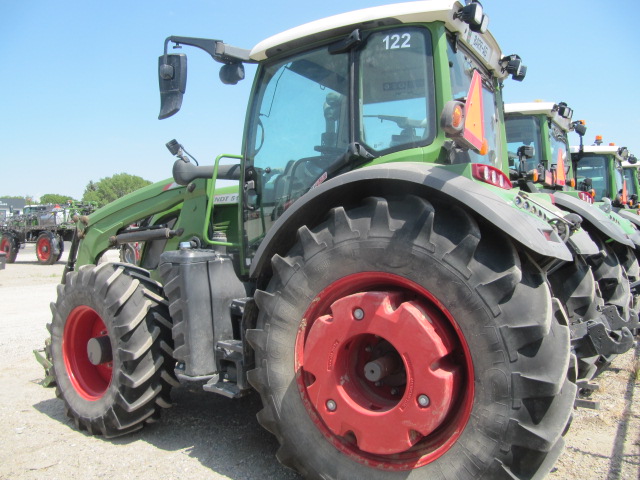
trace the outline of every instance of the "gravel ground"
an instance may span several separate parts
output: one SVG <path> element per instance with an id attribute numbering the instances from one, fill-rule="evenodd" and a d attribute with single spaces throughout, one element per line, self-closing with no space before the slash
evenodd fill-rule
<path id="1" fill-rule="evenodd" d="M 275 457 L 277 443 L 274 437 L 259 426 L 254 417 L 261 404 L 256 395 L 235 402 L 193 387 L 181 386 L 173 391 L 174 408 L 166 411 L 161 422 L 148 426 L 140 432 L 118 439 L 106 440 L 77 431 L 65 414 L 62 401 L 56 398 L 54 389 L 41 387 L 44 371 L 34 359 L 32 350 L 42 347 L 47 334 L 45 326 L 50 320 L 49 302 L 54 301 L 67 254 L 54 266 L 37 265 L 33 246 L 29 245 L 18 254 L 17 262 L 0 271 L 0 397 L 0 479 L 133 479 L 148 480 L 192 479 L 297 479 L 301 477 L 279 465 Z M 600 410 L 579 409 L 575 411 L 573 424 L 566 438 L 567 445 L 549 479 L 611 480 L 640 478 L 640 400 L 638 375 L 640 346 L 615 360 L 614 368 L 603 375 L 593 399 L 600 402 Z"/>

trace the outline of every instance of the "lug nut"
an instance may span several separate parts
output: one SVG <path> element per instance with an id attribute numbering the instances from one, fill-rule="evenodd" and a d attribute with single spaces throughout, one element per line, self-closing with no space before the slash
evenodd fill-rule
<path id="1" fill-rule="evenodd" d="M 356 320 L 362 320 L 364 317 L 364 312 L 361 308 L 357 308 L 353 311 L 353 315 Z"/>
<path id="2" fill-rule="evenodd" d="M 334 411 L 336 410 L 337 406 L 335 401 L 330 399 L 326 402 L 326 406 L 328 410 L 333 412 Z"/>
<path id="3" fill-rule="evenodd" d="M 421 407 L 425 408 L 429 406 L 430 402 L 429 396 L 422 394 L 418 396 L 418 403 Z"/>

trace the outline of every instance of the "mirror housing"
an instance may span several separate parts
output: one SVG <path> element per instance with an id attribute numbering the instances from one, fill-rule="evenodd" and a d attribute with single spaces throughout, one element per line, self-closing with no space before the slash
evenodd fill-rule
<path id="1" fill-rule="evenodd" d="M 159 88 L 161 99 L 161 107 L 158 119 L 164 119 L 170 117 L 180 110 L 186 87 L 187 73 L 187 58 L 185 54 L 168 54 L 159 56 L 158 69 Z"/>
<path id="2" fill-rule="evenodd" d="M 632 165 L 637 163 L 637 159 L 635 155 L 631 154 L 630 154 L 627 160 L 629 164 L 633 164 Z"/>
<path id="3" fill-rule="evenodd" d="M 572 125 L 575 132 L 576 133 L 581 137 L 582 137 L 586 134 L 587 128 L 585 124 L 580 121 L 575 121 Z"/>
<path id="4" fill-rule="evenodd" d="M 519 147 L 517 151 L 517 155 L 521 158 L 523 157 L 529 159 L 534 157 L 535 155 L 535 147 L 533 146 L 526 146 L 524 145 Z"/>

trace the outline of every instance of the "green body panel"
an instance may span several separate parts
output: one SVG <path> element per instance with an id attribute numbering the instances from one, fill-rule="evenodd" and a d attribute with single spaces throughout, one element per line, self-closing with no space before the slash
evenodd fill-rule
<path id="1" fill-rule="evenodd" d="M 169 179 L 142 188 L 107 205 L 88 216 L 86 224 L 79 222 L 79 230 L 81 239 L 77 259 L 77 265 L 91 264 L 96 263 L 101 255 L 112 246 L 109 239 L 130 225 L 150 217 L 149 225 L 157 225 L 162 223 L 168 218 L 177 218 L 172 230 L 184 229 L 182 234 L 168 240 L 165 249 L 176 250 L 180 242 L 196 237 L 201 238 L 203 231 L 209 223 L 205 215 L 208 199 L 207 192 L 212 180 L 199 179 L 193 182 L 194 189 L 181 186 Z M 229 243 L 239 243 L 238 226 L 237 203 L 230 203 L 214 208 L 212 213 L 214 229 L 225 233 Z M 238 191 L 237 185 L 216 189 L 215 194 L 219 196 L 236 196 Z"/>

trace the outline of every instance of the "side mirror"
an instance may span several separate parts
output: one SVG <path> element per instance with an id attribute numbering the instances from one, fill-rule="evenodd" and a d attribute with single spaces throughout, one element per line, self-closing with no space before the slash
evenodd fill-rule
<path id="1" fill-rule="evenodd" d="M 186 87 L 187 73 L 187 58 L 185 54 L 168 54 L 159 56 L 158 76 L 161 101 L 161 107 L 158 119 L 164 119 L 170 117 L 180 110 Z"/>
<path id="2" fill-rule="evenodd" d="M 234 85 L 245 78 L 245 71 L 243 63 L 233 63 L 231 64 L 226 64 L 221 67 L 219 74 L 220 79 L 224 84 L 229 85 Z"/>
<path id="3" fill-rule="evenodd" d="M 520 158 L 524 157 L 525 158 L 529 159 L 534 157 L 535 155 L 535 147 L 533 146 L 522 146 L 518 148 L 517 153 Z"/>
<path id="4" fill-rule="evenodd" d="M 586 134 L 587 129 L 586 125 L 582 124 L 583 123 L 576 122 L 574 125 L 574 130 L 578 135 L 582 137 L 583 136 Z"/>
<path id="5" fill-rule="evenodd" d="M 637 163 L 637 158 L 634 156 L 636 155 L 630 154 L 627 160 L 629 164 L 633 164 L 632 165 Z"/>

